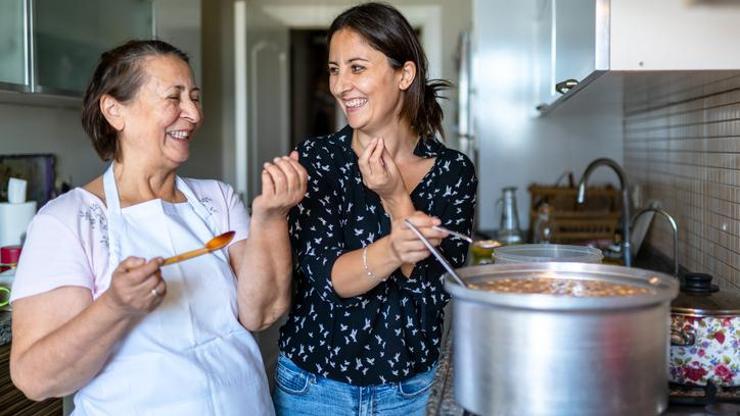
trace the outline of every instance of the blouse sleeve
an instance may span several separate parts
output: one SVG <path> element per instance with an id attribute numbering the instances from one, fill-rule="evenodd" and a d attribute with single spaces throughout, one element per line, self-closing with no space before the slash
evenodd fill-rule
<path id="1" fill-rule="evenodd" d="M 450 188 L 447 202 L 440 219 L 444 227 L 467 235 L 471 234 L 476 202 L 477 179 L 472 162 L 466 159 L 459 174 L 451 177 L 459 178 L 446 188 Z M 444 268 L 432 255 L 417 264 L 408 278 L 400 276 L 396 279 L 402 289 L 424 304 L 425 308 L 442 309 L 450 298 L 444 288 L 444 276 L 446 272 Z M 447 236 L 437 248 L 454 268 L 462 267 L 466 259 L 469 244 L 460 239 Z"/>
<path id="2" fill-rule="evenodd" d="M 302 201 L 292 209 L 289 216 L 291 241 L 297 258 L 297 266 L 311 288 L 316 291 L 322 300 L 341 307 L 351 307 L 359 304 L 361 297 L 343 298 L 334 291 L 331 280 L 331 271 L 337 259 L 348 251 L 343 240 L 343 222 L 341 213 L 342 197 L 339 190 L 334 187 L 329 176 L 338 176 L 328 164 L 329 155 L 316 154 L 315 142 L 306 141 L 299 148 L 301 162 L 308 172 L 308 184 L 307 191 Z"/>
<path id="3" fill-rule="evenodd" d="M 245 206 L 238 193 L 230 186 L 226 184 L 221 184 L 225 189 L 224 193 L 226 198 L 228 223 L 227 228 L 224 232 L 231 230 L 235 231 L 235 235 L 229 246 L 248 237 L 249 231 L 249 224 L 250 218 Z"/>
<path id="4" fill-rule="evenodd" d="M 37 214 L 32 221 L 27 231 L 27 237 L 22 250 L 11 291 L 11 302 L 18 299 L 42 293 L 64 286 L 78 286 L 94 290 L 94 275 L 80 238 L 69 227 L 56 217 L 46 214 Z"/>

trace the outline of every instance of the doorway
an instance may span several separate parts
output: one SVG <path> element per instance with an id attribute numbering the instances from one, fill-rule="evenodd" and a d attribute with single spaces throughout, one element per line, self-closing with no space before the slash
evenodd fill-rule
<path id="1" fill-rule="evenodd" d="M 290 61 L 291 81 L 290 85 L 291 105 L 291 148 L 295 147 L 301 141 L 308 137 L 327 135 L 338 130 L 337 119 L 338 110 L 335 99 L 330 93 L 327 69 L 328 56 L 327 37 L 327 30 L 305 29 L 292 29 L 290 33 Z"/>

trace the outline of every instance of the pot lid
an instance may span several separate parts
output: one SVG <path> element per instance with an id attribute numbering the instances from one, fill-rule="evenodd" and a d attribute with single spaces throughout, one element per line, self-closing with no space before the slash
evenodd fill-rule
<path id="1" fill-rule="evenodd" d="M 718 286 L 711 283 L 713 276 L 703 273 L 688 273 L 684 276 L 679 295 L 672 303 L 672 312 L 682 314 L 686 314 L 699 316 L 734 315 L 740 315 L 740 294 L 729 291 L 720 291 Z"/>

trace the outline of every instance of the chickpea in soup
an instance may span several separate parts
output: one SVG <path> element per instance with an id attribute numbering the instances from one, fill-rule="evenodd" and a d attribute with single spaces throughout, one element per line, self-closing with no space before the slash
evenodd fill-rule
<path id="1" fill-rule="evenodd" d="M 519 293 L 560 295 L 580 297 L 638 296 L 649 293 L 649 289 L 633 285 L 591 280 L 536 277 L 526 278 L 505 278 L 476 283 L 469 283 L 468 288 L 503 293 Z"/>

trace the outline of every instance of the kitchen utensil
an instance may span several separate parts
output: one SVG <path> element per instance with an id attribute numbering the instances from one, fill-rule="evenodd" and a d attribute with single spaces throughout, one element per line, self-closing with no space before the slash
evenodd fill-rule
<path id="1" fill-rule="evenodd" d="M 711 284 L 712 275 L 697 273 L 689 273 L 684 276 L 684 284 L 678 297 L 672 304 L 671 341 L 669 369 L 669 379 L 674 383 L 704 386 L 709 383 L 724 387 L 740 387 L 740 353 L 737 346 L 740 341 L 740 295 L 729 291 L 720 291 L 717 286 Z"/>
<path id="2" fill-rule="evenodd" d="M 453 236 L 454 237 L 459 238 L 472 244 L 474 240 L 470 237 L 466 235 L 446 228 L 441 226 L 433 226 L 432 228 L 436 230 L 446 232 Z"/>
<path id="3" fill-rule="evenodd" d="M 198 249 L 182 253 L 165 259 L 162 265 L 163 266 L 187 260 L 222 248 L 229 244 L 235 235 L 235 231 L 229 231 L 213 238 L 207 242 L 203 248 Z"/>
<path id="4" fill-rule="evenodd" d="M 408 227 L 412 230 L 430 251 L 434 256 L 443 266 L 447 271 L 452 278 L 460 285 L 465 286 L 465 282 L 459 277 L 452 266 L 447 261 L 442 255 L 423 235 L 414 224 L 407 219 L 404 220 L 404 221 Z"/>
<path id="5" fill-rule="evenodd" d="M 522 244 L 520 245 L 503 246 L 494 249 L 493 257 L 496 264 L 517 263 L 567 262 L 596 263 L 601 263 L 603 256 L 600 249 L 584 246 L 552 244 Z"/>
<path id="6" fill-rule="evenodd" d="M 504 187 L 502 190 L 502 197 L 497 200 L 497 205 L 501 205 L 501 215 L 497 239 L 506 244 L 515 244 L 522 241 L 522 234 L 520 228 L 516 200 L 516 187 Z"/>
<path id="7" fill-rule="evenodd" d="M 483 283 L 492 279 L 518 279 L 536 277 L 592 280 L 631 285 L 648 289 L 648 294 L 618 297 L 577 297 L 558 295 L 501 293 L 476 290 L 456 284 L 449 276 L 444 286 L 453 298 L 453 318 L 455 399 L 469 412 L 485 415 L 575 416 L 658 415 L 666 409 L 668 396 L 667 373 L 670 301 L 678 292 L 678 282 L 671 276 L 640 269 L 597 264 L 548 262 L 519 264 L 498 264 L 460 268 L 457 272 L 468 285 Z"/>
<path id="8" fill-rule="evenodd" d="M 472 265 L 489 264 L 493 262 L 492 256 L 494 249 L 502 245 L 499 241 L 495 240 L 478 240 L 471 244 L 470 250 L 472 257 Z"/>

